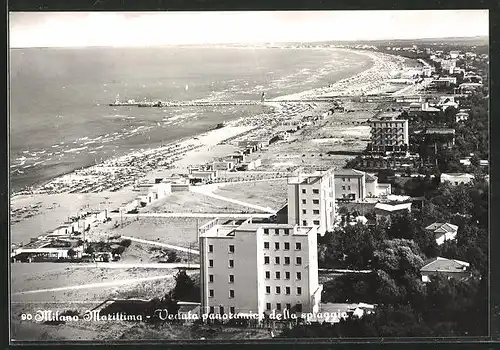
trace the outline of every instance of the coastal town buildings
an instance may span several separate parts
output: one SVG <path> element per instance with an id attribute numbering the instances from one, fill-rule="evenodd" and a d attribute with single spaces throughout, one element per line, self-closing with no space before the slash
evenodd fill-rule
<path id="1" fill-rule="evenodd" d="M 365 172 L 353 169 L 341 169 L 336 171 L 334 176 L 335 182 L 335 196 L 337 200 L 362 201 L 368 198 L 391 195 L 391 184 L 379 184 L 376 176 L 369 174 Z"/>
<path id="2" fill-rule="evenodd" d="M 317 242 L 317 227 L 285 224 L 259 223 L 251 219 L 236 221 L 227 221 L 216 219 L 199 228 L 200 261 L 201 265 L 201 312 L 207 314 L 237 314 L 244 315 L 257 314 L 259 319 L 274 311 L 279 313 L 285 309 L 297 312 L 318 312 L 322 288 L 318 281 Z"/>
<path id="3" fill-rule="evenodd" d="M 297 176 L 289 177 L 287 182 L 288 194 L 288 224 L 306 226 L 311 225 L 318 226 L 318 233 L 323 234 L 327 231 L 332 230 L 335 222 L 335 215 L 336 211 L 335 204 L 335 191 L 334 170 L 332 169 L 325 171 L 317 171 L 311 174 L 304 173 L 299 169 Z"/>
<path id="4" fill-rule="evenodd" d="M 406 153 L 409 143 L 408 124 L 408 120 L 396 118 L 401 114 L 398 112 L 389 112 L 387 113 L 383 113 L 375 120 L 371 120 L 369 124 L 371 128 L 371 143 L 369 146 L 372 152 L 379 152 L 383 153 L 388 152 Z"/>

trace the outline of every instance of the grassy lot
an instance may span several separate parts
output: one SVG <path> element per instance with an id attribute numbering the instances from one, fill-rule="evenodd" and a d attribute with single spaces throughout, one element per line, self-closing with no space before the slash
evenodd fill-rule
<path id="1" fill-rule="evenodd" d="M 27 321 L 15 321 L 12 325 L 12 334 L 14 339 L 21 340 L 43 340 L 47 341 L 74 340 L 113 341 L 120 340 L 137 341 L 160 340 L 198 340 L 202 338 L 220 340 L 269 339 L 270 335 L 267 329 L 259 329 L 228 327 L 220 329 L 214 327 L 176 324 L 166 322 L 154 325 L 142 322 L 113 321 L 68 323 L 60 325 L 48 325 L 35 323 Z"/>
<path id="2" fill-rule="evenodd" d="M 263 181 L 259 181 L 247 183 L 227 185 L 218 189 L 214 192 L 215 194 L 234 199 L 265 207 L 268 206 L 276 210 L 281 208 L 287 201 L 287 179 L 279 179 L 281 180 Z"/>
<path id="3" fill-rule="evenodd" d="M 189 248 L 190 242 L 193 249 L 197 249 L 198 244 L 197 237 L 197 227 L 201 226 L 211 220 L 210 218 L 140 218 L 139 220 L 128 218 L 124 220 L 124 226 L 110 230 L 110 235 L 123 235 L 141 239 L 156 241 L 162 243 L 170 244 Z"/>
<path id="4" fill-rule="evenodd" d="M 187 192 L 175 192 L 168 196 L 142 209 L 141 212 L 148 213 L 190 212 L 197 213 L 251 213 L 256 211 L 253 209 L 220 200 L 197 193 L 185 191 Z"/>
<path id="5" fill-rule="evenodd" d="M 87 267 L 82 267 L 90 264 L 50 263 L 16 263 L 11 265 L 11 287 L 12 293 L 42 289 L 47 289 L 98 283 L 118 281 L 125 279 L 131 279 L 166 275 L 170 274 L 174 270 L 134 268 L 114 269 Z M 64 300 L 95 300 L 85 295 L 92 289 L 82 289 L 57 292 L 61 298 L 65 292 L 81 294 L 84 299 L 61 299 Z M 32 300 L 50 300 L 45 298 L 42 293 L 33 294 L 13 295 L 13 300 L 23 300 L 28 297 Z M 108 289 L 118 288 L 115 286 L 110 287 L 104 287 L 99 289 Z M 52 265 L 51 269 L 43 265 Z M 119 290 L 124 287 L 118 286 Z M 49 294 L 53 292 L 46 292 Z"/>

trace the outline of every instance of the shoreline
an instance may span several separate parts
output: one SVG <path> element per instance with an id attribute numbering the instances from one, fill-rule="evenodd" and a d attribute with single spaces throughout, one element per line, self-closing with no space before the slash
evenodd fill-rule
<path id="1" fill-rule="evenodd" d="M 132 162 L 131 168 L 136 168 L 137 171 L 128 185 L 123 186 L 116 191 L 122 193 L 131 192 L 131 185 L 138 180 L 142 179 L 155 172 L 181 170 L 177 163 L 183 163 L 184 158 L 188 158 L 194 153 L 199 152 L 207 158 L 210 154 L 210 148 L 227 140 L 254 129 L 259 128 L 259 133 L 264 134 L 273 128 L 268 125 L 281 117 L 290 117 L 294 113 L 289 111 L 290 105 L 301 108 L 305 112 L 318 109 L 318 105 L 310 102 L 286 104 L 279 101 L 292 98 L 303 99 L 308 97 L 325 95 L 342 89 L 346 84 L 350 85 L 348 92 L 359 91 L 359 85 L 363 83 L 367 76 L 373 74 L 374 70 L 380 70 L 380 65 L 389 62 L 394 65 L 394 61 L 402 61 L 393 59 L 386 61 L 387 55 L 369 52 L 361 52 L 370 57 L 373 63 L 368 69 L 335 82 L 326 87 L 322 87 L 306 90 L 298 93 L 280 96 L 264 102 L 266 106 L 270 107 L 270 111 L 265 113 L 237 118 L 226 122 L 226 126 L 220 129 L 211 129 L 201 133 L 175 140 L 163 146 L 134 151 L 122 156 L 108 159 L 102 163 L 77 170 L 51 180 L 47 183 L 62 183 L 76 177 L 78 181 L 79 172 L 83 174 L 108 168 L 113 168 L 112 172 L 116 170 L 123 171 L 119 179 L 127 176 L 127 162 Z M 30 199 L 42 198 L 60 195 L 76 195 L 75 199 L 95 196 L 100 197 L 104 195 L 113 196 L 114 191 L 110 192 L 105 189 L 95 192 L 71 193 L 67 191 L 57 192 L 49 192 L 17 193 L 11 194 L 11 205 L 12 209 L 25 201 Z M 155 166 L 145 170 L 140 162 L 147 162 L 149 157 L 154 158 L 154 156 L 163 156 L 169 159 L 167 167 Z M 109 181 L 104 176 L 96 181 L 97 186 L 101 182 Z M 33 216 L 47 215 L 42 211 Z M 62 222 L 54 222 L 54 228 Z M 31 234 L 38 237 L 40 232 Z M 379 79 L 379 84 L 384 84 L 383 80 Z M 180 150 L 180 154 L 175 154 L 175 150 Z M 15 222 L 27 220 L 27 217 Z M 138 164 L 132 164 L 138 159 Z M 111 211 L 115 208 L 107 208 Z"/>
<path id="2" fill-rule="evenodd" d="M 405 58 L 394 55 L 388 55 L 376 52 L 337 48 L 321 48 L 325 50 L 343 51 L 361 55 L 368 56 L 372 63 L 370 67 L 358 73 L 339 80 L 325 87 L 321 87 L 310 89 L 295 93 L 279 96 L 264 102 L 264 105 L 270 108 L 270 112 L 234 119 L 226 122 L 226 126 L 236 126 L 242 122 L 277 113 L 286 108 L 280 101 L 291 99 L 299 100 L 314 97 L 319 97 L 337 91 L 348 83 L 351 89 L 344 90 L 343 94 L 347 97 L 350 93 L 358 91 L 356 79 L 362 79 L 368 75 L 378 71 L 381 68 L 376 65 L 390 58 L 396 59 L 401 62 Z M 135 156 L 147 155 L 156 152 L 161 152 L 170 148 L 185 145 L 205 134 L 215 131 L 213 128 L 207 131 L 172 141 L 161 147 L 148 148 L 141 151 L 136 151 L 130 152 L 122 156 L 109 158 L 103 162 L 67 172 L 56 177 L 39 184 L 31 186 L 33 193 L 27 193 L 23 190 L 15 192 L 11 194 L 11 201 L 21 196 L 34 194 L 41 188 L 58 180 L 79 172 L 93 169 L 105 166 L 106 163 L 115 163 L 123 161 Z M 380 80 L 379 84 L 384 84 Z"/>
<path id="3" fill-rule="evenodd" d="M 14 192 L 9 193 L 12 200 L 19 196 L 32 194 L 30 192 L 36 192 L 41 188 L 54 182 L 61 178 L 64 178 L 76 173 L 94 168 L 109 162 L 113 163 L 138 153 L 146 154 L 152 151 L 162 151 L 163 149 L 185 143 L 213 130 L 214 129 L 209 129 L 200 133 L 178 139 L 175 139 L 163 146 L 143 149 L 143 151 L 136 150 L 125 154 L 121 156 L 108 158 L 102 162 L 96 164 L 92 164 L 76 169 L 67 171 L 60 174 L 55 177 L 40 182 L 36 182 L 31 185 L 22 188 Z M 242 121 L 258 118 L 262 116 L 276 113 L 283 108 L 273 103 L 279 99 L 286 99 L 292 97 L 297 97 L 297 99 L 303 99 L 305 93 L 309 94 L 313 91 L 320 89 L 323 89 L 323 86 L 318 88 L 305 90 L 298 93 L 283 95 L 264 102 L 264 106 L 271 109 L 267 112 L 226 121 L 226 125 L 231 126 L 237 125 Z M 367 55 L 364 53 L 359 50 L 351 50 L 339 48 L 317 48 L 318 50 L 339 51 L 343 51 L 356 54 Z M 350 76 L 345 77 L 329 85 L 334 85 L 345 80 L 356 76 L 373 68 L 374 63 L 372 58 L 371 60 L 371 64 L 369 68 Z M 309 48 L 299 48 L 302 50 L 311 49 Z M 11 181 L 9 175 L 9 186 Z"/>

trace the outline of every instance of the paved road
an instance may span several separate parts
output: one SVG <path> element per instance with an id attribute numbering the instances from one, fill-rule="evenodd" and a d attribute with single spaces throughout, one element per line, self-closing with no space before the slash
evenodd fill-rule
<path id="1" fill-rule="evenodd" d="M 199 252 L 200 251 L 173 245 L 153 241 L 140 239 L 128 236 L 121 236 L 122 239 L 128 239 L 135 242 L 147 244 L 154 245 L 170 249 L 186 252 L 194 254 L 199 255 Z M 174 265 L 187 265 L 185 264 L 171 264 Z"/>

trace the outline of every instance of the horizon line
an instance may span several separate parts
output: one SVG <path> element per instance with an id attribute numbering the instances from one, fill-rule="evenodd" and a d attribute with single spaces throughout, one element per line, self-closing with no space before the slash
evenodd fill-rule
<path id="1" fill-rule="evenodd" d="M 293 44 L 333 43 L 342 42 L 349 43 L 360 42 L 367 43 L 371 42 L 390 41 L 435 40 L 466 39 L 484 39 L 489 40 L 489 35 L 474 35 L 475 36 L 443 37 L 411 38 L 393 38 L 371 39 L 335 39 L 306 41 L 291 41 L 243 43 L 239 42 L 204 43 L 174 44 L 141 45 L 93 45 L 81 46 L 77 45 L 73 46 L 25 46 L 9 47 L 9 49 L 47 48 L 137 48 L 168 47 L 191 46 L 201 46 L 234 45 L 248 46 L 265 45 Z"/>

